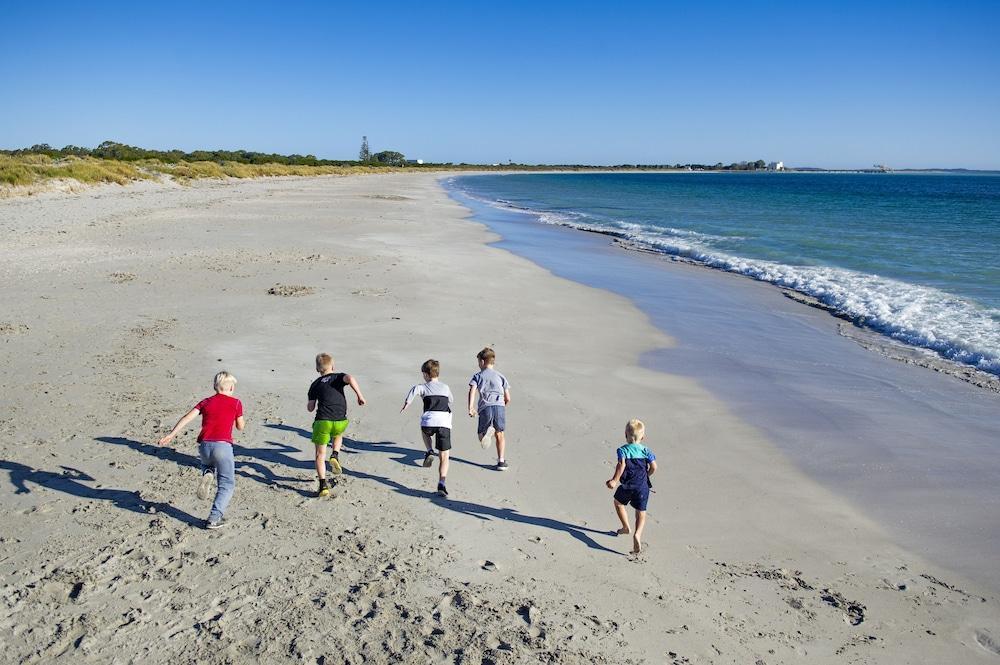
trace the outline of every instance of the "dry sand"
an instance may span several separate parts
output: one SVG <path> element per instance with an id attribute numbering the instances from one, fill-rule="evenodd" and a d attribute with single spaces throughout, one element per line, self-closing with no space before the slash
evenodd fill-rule
<path id="1" fill-rule="evenodd" d="M 0 644 L 6 662 L 226 663 L 259 662 L 356 663 L 1000 663 L 1000 608 L 997 597 L 900 549 L 871 521 L 800 473 L 761 435 L 693 381 L 637 367 L 640 353 L 671 344 L 627 300 L 555 277 L 530 262 L 484 244 L 492 238 L 427 174 L 105 188 L 0 202 L 1 477 Z M 209 505 L 197 499 L 196 427 L 165 450 L 152 444 L 194 401 L 210 393 L 211 376 L 222 367 L 236 373 L 249 424 L 237 441 L 237 488 L 224 531 L 202 530 Z M 343 475 L 333 498 L 315 499 L 305 395 L 319 350 L 329 350 L 361 383 L 370 404 L 351 408 Z M 642 417 L 660 462 L 642 557 L 629 561 L 605 488 L 627 418 Z M 449 500 L 432 497 L 437 472 L 422 468 L 417 414 L 396 412 L 427 357 L 437 357 L 458 400 Z M 499 367 L 511 380 L 507 473 L 494 472 L 461 405 L 479 348 L 495 346 Z"/>

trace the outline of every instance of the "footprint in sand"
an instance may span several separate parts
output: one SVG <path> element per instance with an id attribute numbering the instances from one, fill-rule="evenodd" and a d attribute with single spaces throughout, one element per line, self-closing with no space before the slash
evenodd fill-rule
<path id="1" fill-rule="evenodd" d="M 277 284 L 267 290 L 267 294 L 285 297 L 297 297 L 311 294 L 316 290 L 312 287 L 299 285 L 287 285 Z"/>
<path id="2" fill-rule="evenodd" d="M 1000 642 L 993 638 L 991 634 L 984 630 L 977 630 L 975 633 L 975 640 L 977 644 L 985 650 L 995 655 L 1000 656 Z"/>
<path id="3" fill-rule="evenodd" d="M 26 333 L 30 330 L 28 326 L 24 324 L 5 322 L 0 322 L 0 335 L 16 335 Z"/>

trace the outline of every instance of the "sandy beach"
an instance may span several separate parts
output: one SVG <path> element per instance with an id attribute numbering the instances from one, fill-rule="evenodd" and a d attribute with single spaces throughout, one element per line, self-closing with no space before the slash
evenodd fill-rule
<path id="1" fill-rule="evenodd" d="M 1000 663 L 1000 603 L 995 590 L 912 553 L 870 517 L 795 466 L 766 431 L 700 381 L 652 369 L 640 359 L 676 346 L 629 299 L 562 278 L 489 242 L 497 239 L 444 191 L 433 173 L 172 184 L 150 183 L 0 201 L 0 357 L 3 363 L 0 458 L 3 529 L 0 538 L 0 645 L 8 662 L 181 663 Z M 236 441 L 237 488 L 224 531 L 201 529 L 209 504 L 194 497 L 199 471 L 194 426 L 167 449 L 154 445 L 181 414 L 211 392 L 211 378 L 220 368 L 236 374 L 249 425 Z M 369 404 L 350 406 L 343 475 L 330 498 L 316 499 L 305 400 L 318 351 L 329 351 L 362 385 Z M 627 418 L 645 420 L 648 445 L 660 458 L 642 556 L 630 561 L 605 488 Z M 434 497 L 435 471 L 423 468 L 417 414 L 397 412 L 424 359 L 436 358 L 457 399 L 449 499 Z M 511 384 L 507 473 L 496 472 L 461 407 L 478 350 L 492 345 Z"/>

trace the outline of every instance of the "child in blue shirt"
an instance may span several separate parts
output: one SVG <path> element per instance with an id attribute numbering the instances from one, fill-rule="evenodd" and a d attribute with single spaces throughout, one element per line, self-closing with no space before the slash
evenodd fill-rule
<path id="1" fill-rule="evenodd" d="M 626 444 L 617 449 L 617 463 L 614 476 L 605 482 L 608 489 L 616 489 L 613 500 L 614 508 L 623 527 L 617 530 L 618 536 L 631 533 L 626 510 L 626 506 L 630 505 L 635 508 L 635 531 L 633 535 L 633 556 L 641 552 L 641 537 L 645 525 L 647 504 L 651 485 L 649 478 L 656 470 L 655 454 L 640 443 L 644 437 L 644 424 L 636 418 L 628 422 L 625 429 Z"/>

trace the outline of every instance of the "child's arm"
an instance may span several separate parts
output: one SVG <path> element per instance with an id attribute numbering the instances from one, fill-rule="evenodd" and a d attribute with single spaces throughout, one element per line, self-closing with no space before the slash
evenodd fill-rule
<path id="1" fill-rule="evenodd" d="M 245 419 L 243 415 L 236 417 L 235 424 L 236 428 L 240 431 L 243 431 L 245 428 Z"/>
<path id="2" fill-rule="evenodd" d="M 311 412 L 315 411 L 317 403 L 317 400 L 309 400 L 307 403 L 307 411 L 311 413 Z"/>
<path id="3" fill-rule="evenodd" d="M 657 468 L 656 460 L 648 462 L 647 471 L 647 476 L 652 476 L 655 472 Z"/>
<path id="4" fill-rule="evenodd" d="M 475 384 L 470 384 L 468 394 L 468 412 L 470 417 L 476 417 L 475 402 L 475 398 L 477 390 Z"/>
<path id="5" fill-rule="evenodd" d="M 178 421 L 169 433 L 158 441 L 158 445 L 167 445 L 175 437 L 177 433 L 189 424 L 192 420 L 198 416 L 200 412 L 198 408 L 193 408 Z"/>
<path id="6" fill-rule="evenodd" d="M 510 393 L 509 389 L 505 388 L 504 393 L 504 402 L 505 406 L 509 404 L 511 400 Z"/>
<path id="7" fill-rule="evenodd" d="M 610 489 L 615 489 L 617 486 L 625 469 L 625 464 L 624 460 L 619 460 L 616 466 L 614 476 L 610 479 L 606 481 L 606 486 Z"/>
<path id="8" fill-rule="evenodd" d="M 351 375 L 346 375 L 346 381 L 355 393 L 357 397 L 357 401 L 359 406 L 365 405 L 366 401 L 362 393 L 358 383 L 355 378 Z"/>
<path id="9" fill-rule="evenodd" d="M 408 393 L 405 398 L 402 408 L 400 409 L 400 413 L 406 410 L 417 394 L 419 386 L 414 386 Z"/>

